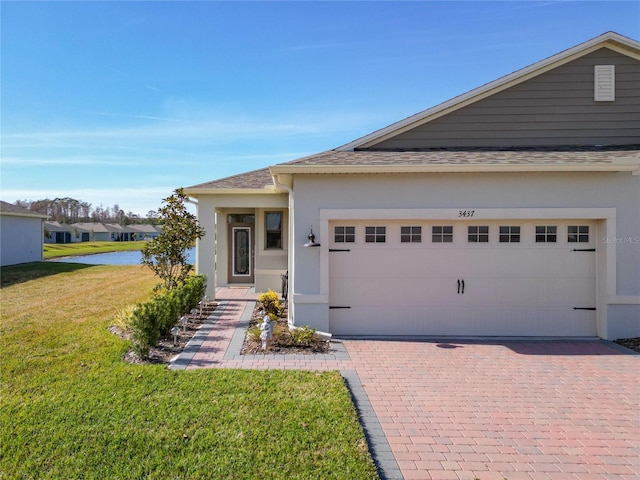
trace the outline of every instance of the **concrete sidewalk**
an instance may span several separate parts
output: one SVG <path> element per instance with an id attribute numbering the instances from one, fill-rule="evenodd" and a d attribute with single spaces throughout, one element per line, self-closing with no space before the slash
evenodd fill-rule
<path id="1" fill-rule="evenodd" d="M 245 332 L 255 304 L 256 295 L 251 288 L 228 288 L 217 291 L 218 308 L 171 367 L 176 369 L 217 368 L 339 370 L 345 379 L 356 404 L 371 451 L 383 479 L 521 480 L 630 480 L 640 478 L 640 356 L 609 342 L 594 340 L 541 341 L 537 340 L 462 340 L 458 339 L 413 341 L 351 340 L 335 343 L 331 355 L 239 355 Z"/>

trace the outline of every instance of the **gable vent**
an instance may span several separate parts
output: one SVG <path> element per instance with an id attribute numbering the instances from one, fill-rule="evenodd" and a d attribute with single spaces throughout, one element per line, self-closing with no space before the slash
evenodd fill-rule
<path id="1" fill-rule="evenodd" d="M 596 101 L 615 101 L 615 65 L 595 65 L 594 99 Z"/>

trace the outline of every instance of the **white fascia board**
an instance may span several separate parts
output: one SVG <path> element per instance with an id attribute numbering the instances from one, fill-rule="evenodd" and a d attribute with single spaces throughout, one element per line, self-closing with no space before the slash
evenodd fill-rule
<path id="1" fill-rule="evenodd" d="M 625 55 L 640 59 L 640 42 L 624 37 L 613 32 L 609 32 L 600 36 L 514 72 L 438 105 L 418 113 L 337 148 L 338 151 L 348 151 L 358 148 L 366 148 L 411 129 L 462 108 L 548 71 L 604 47 L 609 48 Z"/>
<path id="2" fill-rule="evenodd" d="M 189 196 L 197 197 L 199 195 L 236 195 L 259 194 L 280 194 L 284 192 L 278 189 L 277 189 L 272 185 L 268 185 L 263 188 L 192 188 L 184 189 L 184 192 Z"/>
<path id="3" fill-rule="evenodd" d="M 350 165 L 295 165 L 272 167 L 277 173 L 298 174 L 368 174 L 391 173 L 437 173 L 460 172 L 562 172 L 579 171 L 588 172 L 623 171 L 635 172 L 640 171 L 640 163 L 636 160 L 632 162 L 619 162 L 608 164 L 572 164 L 568 163 L 560 164 L 490 164 L 486 163 L 478 164 L 444 164 L 422 165 L 360 165 L 356 166 Z"/>

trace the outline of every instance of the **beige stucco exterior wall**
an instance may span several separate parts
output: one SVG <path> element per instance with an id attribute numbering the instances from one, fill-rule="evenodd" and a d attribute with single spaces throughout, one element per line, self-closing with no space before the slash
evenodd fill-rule
<path id="1" fill-rule="evenodd" d="M 590 172 L 528 173 L 463 173 L 340 175 L 295 175 L 295 233 L 293 252 L 296 272 L 291 290 L 295 315 L 292 321 L 299 325 L 307 324 L 326 332 L 329 324 L 329 311 L 327 281 L 328 260 L 326 248 L 329 239 L 328 221 L 340 212 L 350 211 L 354 218 L 399 218 L 408 215 L 445 215 L 447 210 L 472 209 L 485 211 L 496 218 L 534 218 L 538 215 L 573 215 L 598 220 L 597 273 L 598 334 L 603 338 L 613 339 L 625 336 L 640 336 L 640 176 L 625 172 Z M 313 226 L 323 247 L 317 248 L 299 248 L 304 242 L 309 225 Z"/>

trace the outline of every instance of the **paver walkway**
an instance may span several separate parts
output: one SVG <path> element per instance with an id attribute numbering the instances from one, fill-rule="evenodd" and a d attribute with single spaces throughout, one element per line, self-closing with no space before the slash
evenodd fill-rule
<path id="1" fill-rule="evenodd" d="M 175 364 L 174 368 L 231 368 L 340 370 L 350 387 L 374 456 L 384 479 L 521 480 L 631 480 L 640 478 L 640 357 L 605 341 L 442 341 L 391 341 L 349 340 L 337 345 L 337 352 L 329 355 L 239 355 L 245 328 L 254 305 L 255 296 L 250 289 L 221 289 L 215 296 L 222 302 L 213 318 Z"/>

